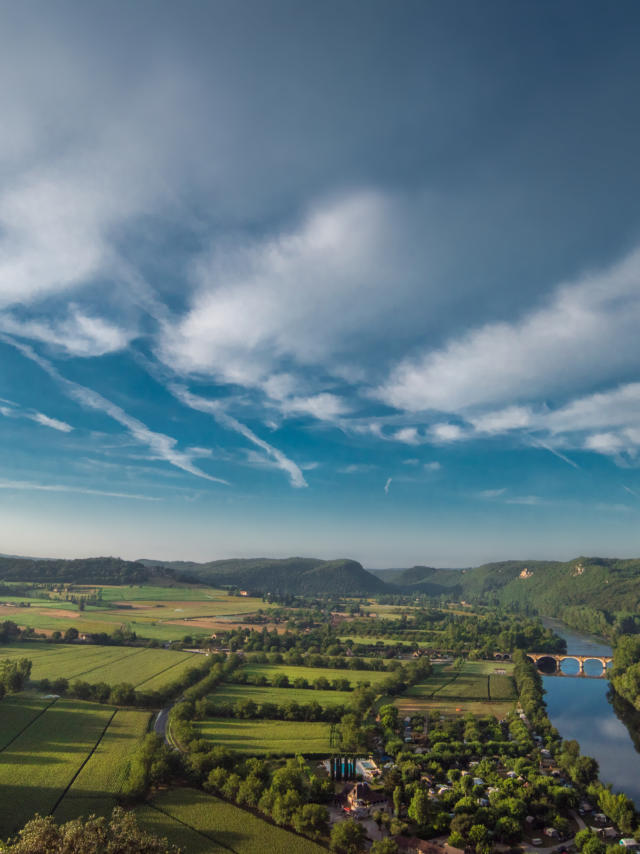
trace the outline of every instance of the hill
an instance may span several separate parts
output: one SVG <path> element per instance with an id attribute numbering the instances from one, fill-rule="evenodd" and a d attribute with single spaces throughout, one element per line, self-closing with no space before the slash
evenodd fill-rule
<path id="1" fill-rule="evenodd" d="M 253 591 L 292 595 L 324 595 L 329 594 L 361 596 L 387 592 L 393 589 L 362 567 L 360 563 L 345 558 L 329 561 L 312 558 L 293 557 L 285 559 L 260 558 L 219 560 L 205 563 L 181 562 L 163 562 L 144 559 L 137 562 L 143 565 L 165 567 L 178 573 L 187 573 L 191 577 L 213 586 L 234 586 Z"/>

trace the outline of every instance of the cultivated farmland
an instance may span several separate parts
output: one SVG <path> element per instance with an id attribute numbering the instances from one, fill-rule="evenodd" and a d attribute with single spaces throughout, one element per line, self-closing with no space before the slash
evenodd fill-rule
<path id="1" fill-rule="evenodd" d="M 31 680 L 66 678 L 70 681 L 78 679 L 94 684 L 105 682 L 109 684 L 127 682 L 143 690 L 159 689 L 178 678 L 189 668 L 201 664 L 201 656 L 191 653 L 168 650 L 128 647 L 51 644 L 40 642 L 26 642 L 0 647 L 0 659 L 28 657 L 33 663 Z"/>
<path id="2" fill-rule="evenodd" d="M 150 806 L 141 807 L 136 812 L 139 823 L 149 831 L 166 837 L 175 844 L 183 846 L 188 854 L 223 854 L 232 851 L 238 854 L 253 854 L 258 851 L 262 854 L 320 854 L 326 849 L 310 841 L 271 824 L 240 808 L 194 789 L 178 789 L 162 793 L 155 797 Z"/>
<path id="3" fill-rule="evenodd" d="M 390 673 L 383 671 L 356 670 L 333 668 L 318 668 L 303 666 L 268 664 L 257 664 L 249 663 L 241 670 L 250 677 L 257 676 L 264 676 L 270 684 L 275 674 L 286 674 L 291 683 L 298 678 L 303 678 L 312 683 L 320 677 L 324 677 L 330 681 L 334 679 L 347 679 L 352 687 L 364 683 L 369 683 L 373 686 L 389 677 Z"/>
<path id="4" fill-rule="evenodd" d="M 307 704 L 315 701 L 324 707 L 348 704 L 352 698 L 351 692 L 324 690 L 285 688 L 276 688 L 265 686 L 223 684 L 218 687 L 207 699 L 215 705 L 230 704 L 244 700 L 250 700 L 259 705 L 263 703 L 274 703 L 278 705 L 282 705 L 288 702 L 295 702 L 299 704 Z"/>
<path id="5" fill-rule="evenodd" d="M 511 677 L 512 665 L 508 662 L 502 663 L 465 661 L 459 665 L 435 666 L 433 675 L 421 682 L 407 689 L 405 693 L 394 701 L 403 714 L 437 709 L 446 714 L 457 714 L 469 712 L 476 714 L 489 712 L 499 717 L 505 716 L 511 707 L 516 695 L 515 686 Z M 505 672 L 496 674 L 496 670 Z"/>
<path id="6" fill-rule="evenodd" d="M 21 826 L 36 812 L 46 814 L 54 809 L 86 759 L 97 744 L 114 713 L 112 708 L 71 700 L 58 700 L 46 708 L 43 714 L 38 715 L 0 753 L 0 787 L 4 795 L 0 801 L 0 838 L 5 838 Z M 0 713 L 4 704 L 4 700 L 0 705 Z"/>
<path id="7" fill-rule="evenodd" d="M 286 755 L 323 753 L 329 749 L 329 725 L 321 722 L 300 722 L 257 720 L 245 720 L 225 718 L 218 718 L 197 723 L 197 728 L 201 735 L 213 743 L 241 752 L 252 754 L 276 753 Z"/>

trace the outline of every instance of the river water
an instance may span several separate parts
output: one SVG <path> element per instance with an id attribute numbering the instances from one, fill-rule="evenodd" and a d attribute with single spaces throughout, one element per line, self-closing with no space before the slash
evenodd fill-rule
<path id="1" fill-rule="evenodd" d="M 601 781 L 612 784 L 615 791 L 623 791 L 640 807 L 640 755 L 636 750 L 627 728 L 617 716 L 607 697 L 608 679 L 568 678 L 542 674 L 546 694 L 545 698 L 550 719 L 563 738 L 578 740 L 582 753 L 594 757 L 599 763 Z M 612 655 L 611 647 L 599 638 L 577 632 L 558 621 L 545 618 L 543 622 L 566 640 L 568 653 L 583 655 L 591 654 Z M 595 675 L 601 671 L 599 663 L 588 661 L 585 665 L 585 673 Z M 576 664 L 567 662 L 563 667 L 564 672 L 577 672 Z"/>

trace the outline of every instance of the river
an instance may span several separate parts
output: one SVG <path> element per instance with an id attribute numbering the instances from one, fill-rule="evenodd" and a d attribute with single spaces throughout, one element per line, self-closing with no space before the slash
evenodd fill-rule
<path id="1" fill-rule="evenodd" d="M 627 727 L 616 715 L 607 695 L 609 684 L 607 679 L 567 678 L 543 674 L 543 681 L 546 694 L 545 698 L 550 719 L 563 738 L 578 740 L 582 753 L 594 757 L 599 763 L 601 780 L 606 783 L 612 783 L 614 790 L 624 792 L 640 807 L 640 755 L 635 748 Z M 559 621 L 545 618 L 543 622 L 566 640 L 568 653 L 583 655 L 591 654 L 612 655 L 611 648 L 602 639 L 575 631 Z M 587 662 L 584 669 L 587 674 L 600 672 L 600 665 L 595 662 Z M 567 662 L 563 669 L 567 672 L 576 672 L 576 664 Z"/>

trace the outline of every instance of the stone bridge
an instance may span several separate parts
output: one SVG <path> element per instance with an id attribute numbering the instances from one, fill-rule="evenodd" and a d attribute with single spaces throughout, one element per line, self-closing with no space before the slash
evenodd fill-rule
<path id="1" fill-rule="evenodd" d="M 613 660 L 611 656 L 591 655 L 561 654 L 545 653 L 527 652 L 527 657 L 540 668 L 540 663 L 544 660 L 548 660 L 554 663 L 554 672 L 559 675 L 574 675 L 563 673 L 561 669 L 562 662 L 566 660 L 573 660 L 577 662 L 579 666 L 579 671 L 578 675 L 582 676 L 586 675 L 584 669 L 585 662 L 590 661 L 599 661 L 602 667 L 602 671 L 598 678 L 605 678 L 607 669 Z"/>

